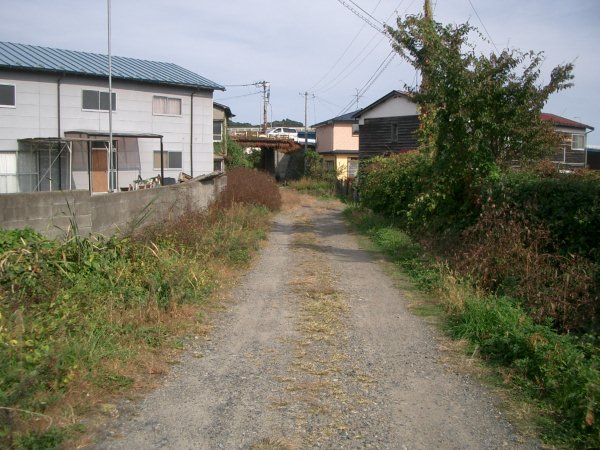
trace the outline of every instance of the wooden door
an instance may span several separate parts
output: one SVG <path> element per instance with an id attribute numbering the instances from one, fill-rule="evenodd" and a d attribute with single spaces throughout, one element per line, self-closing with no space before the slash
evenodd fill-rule
<path id="1" fill-rule="evenodd" d="M 108 158 L 106 150 L 92 150 L 92 192 L 108 192 Z"/>

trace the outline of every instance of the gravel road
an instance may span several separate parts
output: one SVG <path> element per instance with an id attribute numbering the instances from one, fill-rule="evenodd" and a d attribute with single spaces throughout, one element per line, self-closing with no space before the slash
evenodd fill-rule
<path id="1" fill-rule="evenodd" d="M 536 448 L 520 439 L 494 404 L 494 399 L 481 385 L 444 363 L 436 338 L 436 330 L 408 311 L 406 300 L 372 254 L 359 248 L 355 237 L 347 232 L 341 215 L 342 205 L 299 196 L 295 207 L 276 216 L 268 242 L 255 265 L 241 279 L 231 294 L 226 311 L 214 317 L 214 327 L 207 337 L 189 341 L 182 362 L 174 367 L 162 386 L 128 411 L 124 411 L 99 438 L 96 449 L 342 449 L 491 449 Z"/>

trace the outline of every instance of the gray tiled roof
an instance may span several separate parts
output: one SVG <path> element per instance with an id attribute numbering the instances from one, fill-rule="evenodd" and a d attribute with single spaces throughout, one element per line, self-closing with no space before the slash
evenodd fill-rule
<path id="1" fill-rule="evenodd" d="M 5 42 L 0 42 L 0 68 L 17 69 L 28 71 L 62 73 L 96 77 L 108 77 L 108 59 L 107 55 Z M 136 81 L 213 90 L 224 90 L 224 87 L 193 72 L 171 63 L 150 61 L 116 56 L 112 56 L 112 75 L 113 79 Z"/>

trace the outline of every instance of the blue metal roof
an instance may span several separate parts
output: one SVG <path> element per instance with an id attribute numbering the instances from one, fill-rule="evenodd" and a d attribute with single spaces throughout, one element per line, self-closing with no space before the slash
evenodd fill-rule
<path id="1" fill-rule="evenodd" d="M 71 74 L 95 77 L 108 77 L 108 56 L 106 55 L 5 42 L 0 42 L 0 68 L 17 69 L 28 71 L 36 71 Z M 219 90 L 226 90 L 223 86 L 172 63 L 157 62 L 116 56 L 112 56 L 112 79 L 138 81 L 169 85 L 191 87 L 200 89 Z"/>

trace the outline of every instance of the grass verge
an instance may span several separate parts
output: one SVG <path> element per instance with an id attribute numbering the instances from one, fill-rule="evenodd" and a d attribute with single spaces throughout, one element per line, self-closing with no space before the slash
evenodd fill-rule
<path id="1" fill-rule="evenodd" d="M 589 336 L 577 337 L 555 333 L 550 324 L 535 324 L 518 302 L 510 298 L 486 295 L 474 288 L 467 280 L 456 277 L 443 262 L 436 261 L 407 235 L 382 218 L 362 209 L 348 208 L 345 212 L 347 220 L 360 232 L 369 236 L 379 250 L 388 256 L 413 282 L 420 290 L 434 294 L 444 312 L 442 322 L 449 335 L 456 339 L 466 339 L 469 343 L 468 353 L 478 354 L 495 370 L 500 374 L 505 385 L 510 386 L 519 397 L 537 405 L 540 433 L 548 443 L 564 448 L 600 448 L 600 424 L 598 418 L 600 395 L 600 354 L 594 338 Z M 433 308 L 437 315 L 441 308 Z"/>
<path id="2" fill-rule="evenodd" d="M 156 384 L 184 345 L 184 336 L 201 334 L 205 329 L 203 316 L 214 307 L 213 291 L 221 285 L 229 283 L 237 270 L 245 266 L 266 236 L 270 221 L 266 207 L 234 203 L 228 208 L 212 208 L 206 212 L 195 212 L 151 228 L 145 228 L 137 236 L 87 239 L 77 236 L 61 241 L 51 241 L 30 230 L 0 231 L 0 447 L 8 449 L 44 449 L 79 446 L 86 430 L 94 427 L 94 417 L 113 416 L 116 408 L 111 402 L 123 395 L 142 391 Z"/>

